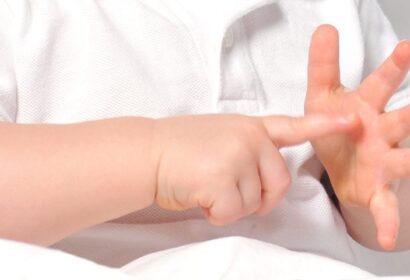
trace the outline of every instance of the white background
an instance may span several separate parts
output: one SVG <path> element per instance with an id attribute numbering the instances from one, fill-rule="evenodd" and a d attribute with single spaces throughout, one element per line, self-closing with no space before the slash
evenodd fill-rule
<path id="1" fill-rule="evenodd" d="M 380 3 L 393 25 L 397 33 L 401 39 L 405 38 L 410 39 L 410 0 L 379 0 Z"/>

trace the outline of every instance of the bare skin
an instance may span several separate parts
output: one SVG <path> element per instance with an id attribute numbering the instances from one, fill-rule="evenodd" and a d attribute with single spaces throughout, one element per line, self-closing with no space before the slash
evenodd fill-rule
<path id="1" fill-rule="evenodd" d="M 307 115 L 320 113 L 329 115 L 350 114 L 358 114 L 362 127 L 349 135 L 332 136 L 312 141 L 317 155 L 324 165 L 341 204 L 341 209 L 351 235 L 359 242 L 371 248 L 390 250 L 395 248 L 399 234 L 400 218 L 397 190 L 392 189 L 391 184 L 396 180 L 410 177 L 410 148 L 398 148 L 398 143 L 410 136 L 410 106 L 388 113 L 384 112 L 385 105 L 405 78 L 410 66 L 410 41 L 404 41 L 399 44 L 389 58 L 356 89 L 352 90 L 347 89 L 340 83 L 338 34 L 334 27 L 325 25 L 318 28 L 312 38 L 309 67 L 309 84 L 305 107 Z M 401 213 L 404 217 L 398 249 L 410 249 L 410 220 L 409 207 L 404 206 Z M 401 202 L 407 206 L 410 202 L 410 192 L 399 189 Z M 370 222 L 373 216 L 374 224 Z"/>
<path id="2" fill-rule="evenodd" d="M 0 179 L 0 237 L 47 245 L 51 244 L 81 229 L 119 217 L 149 206 L 155 201 L 166 209 L 178 210 L 202 206 L 210 222 L 216 224 L 226 224 L 253 213 L 265 213 L 271 210 L 287 189 L 290 179 L 285 163 L 278 151 L 280 147 L 299 143 L 325 135 L 344 133 L 352 129 L 352 123 L 344 118 L 319 116 L 296 118 L 276 116 L 257 118 L 234 115 L 206 115 L 162 119 L 157 120 L 129 117 L 66 125 L 29 125 L 0 123 L 0 162 L 3 174 Z"/>

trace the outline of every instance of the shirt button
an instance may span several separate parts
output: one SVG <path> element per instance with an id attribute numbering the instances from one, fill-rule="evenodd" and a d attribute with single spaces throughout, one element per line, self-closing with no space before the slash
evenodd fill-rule
<path id="1" fill-rule="evenodd" d="M 228 31 L 227 29 L 225 36 L 223 44 L 224 48 L 227 49 L 232 48 L 232 47 L 234 43 L 234 35 L 232 30 L 230 28 Z"/>

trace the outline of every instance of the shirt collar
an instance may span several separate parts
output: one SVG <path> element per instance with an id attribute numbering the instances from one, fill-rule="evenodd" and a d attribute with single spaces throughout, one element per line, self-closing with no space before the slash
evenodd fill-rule
<path id="1" fill-rule="evenodd" d="M 192 35 L 198 48 L 203 56 L 213 90 L 217 91 L 220 87 L 220 76 L 221 50 L 223 41 L 228 30 L 234 23 L 246 15 L 260 8 L 276 2 L 279 0 L 140 0 L 157 12 L 172 22 L 179 24 L 183 24 Z"/>
<path id="2" fill-rule="evenodd" d="M 237 20 L 247 14 L 259 8 L 277 1 L 278 0 L 201 0 L 163 0 L 169 3 L 172 2 L 179 6 L 180 18 L 188 25 L 197 29 L 200 29 L 206 32 L 212 33 L 219 37 L 224 34 L 229 27 Z"/>

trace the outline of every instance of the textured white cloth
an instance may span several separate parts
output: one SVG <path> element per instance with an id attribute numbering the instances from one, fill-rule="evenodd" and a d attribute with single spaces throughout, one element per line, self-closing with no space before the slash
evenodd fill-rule
<path id="1" fill-rule="evenodd" d="M 65 280 L 79 279 L 84 280 L 129 280 L 136 279 L 121 271 L 99 265 L 94 263 L 65 253 L 21 243 L 4 240 L 0 239 L 0 279 L 9 280 L 52 280 L 56 279 Z"/>
<path id="2" fill-rule="evenodd" d="M 350 265 L 330 259 L 307 253 L 294 252 L 268 243 L 237 237 L 231 237 L 193 244 L 152 254 L 141 258 L 120 269 L 128 274 L 137 276 L 142 279 L 169 279 L 188 280 L 195 279 L 199 280 L 218 279 L 230 280 L 269 279 L 375 279 L 373 275 Z"/>
<path id="3" fill-rule="evenodd" d="M 67 123 L 129 115 L 153 117 L 188 114 L 231 112 L 254 115 L 273 114 L 302 115 L 306 84 L 307 53 L 311 34 L 320 23 L 331 23 L 339 29 L 341 37 L 341 68 L 343 84 L 355 88 L 393 49 L 397 40 L 389 24 L 374 0 L 153 0 L 0 0 L 0 117 L 6 121 L 22 123 Z M 322 169 L 309 143 L 295 147 L 282 150 L 293 177 L 292 187 L 286 197 L 271 214 L 265 217 L 250 217 L 230 226 L 218 228 L 208 225 L 196 210 L 179 213 L 172 213 L 153 207 L 106 225 L 91 230 L 93 238 L 88 239 L 87 230 L 63 241 L 55 246 L 109 265 L 120 266 L 144 254 L 193 242 L 234 235 L 250 237 L 297 250 L 317 253 L 355 264 L 355 259 L 343 221 L 318 181 Z M 390 102 L 390 110 L 410 103 L 409 92 L 403 88 Z M 127 232 L 123 235 L 114 233 Z"/>
<path id="4" fill-rule="evenodd" d="M 264 242 L 238 237 L 231 237 L 191 244 L 151 254 L 134 261 L 120 269 L 111 269 L 77 257 L 58 251 L 0 239 L 0 278 L 9 280 L 20 279 L 34 280 L 75 279 L 127 280 L 136 279 L 152 280 L 157 279 L 184 280 L 199 279 L 225 279 L 244 280 L 253 279 L 257 280 L 272 279 L 279 279 L 283 280 L 292 279 L 351 279 L 394 279 L 377 277 L 353 266 L 334 260 L 308 253 L 303 253 L 292 251 Z M 410 279 L 410 277 L 402 277 L 397 279 Z"/>

